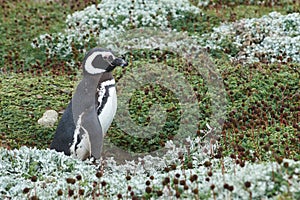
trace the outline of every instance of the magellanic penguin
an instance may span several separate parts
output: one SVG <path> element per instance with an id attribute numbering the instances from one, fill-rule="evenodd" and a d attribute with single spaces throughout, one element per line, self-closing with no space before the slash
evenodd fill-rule
<path id="1" fill-rule="evenodd" d="M 115 81 L 112 75 L 112 71 L 115 67 L 120 66 L 122 67 L 127 66 L 127 62 L 120 58 L 116 58 L 111 51 L 101 48 L 94 48 L 88 52 L 84 59 L 82 64 L 83 70 L 83 77 L 76 90 L 58 125 L 54 138 L 50 146 L 50 149 L 54 149 L 59 152 L 63 152 L 67 155 L 71 155 L 82 160 L 92 157 L 96 159 L 100 159 L 103 143 L 103 138 L 109 127 L 115 115 L 117 107 L 117 99 L 115 85 Z"/>

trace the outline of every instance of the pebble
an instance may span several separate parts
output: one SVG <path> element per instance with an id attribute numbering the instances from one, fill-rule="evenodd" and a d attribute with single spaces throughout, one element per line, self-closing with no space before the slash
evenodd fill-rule
<path id="1" fill-rule="evenodd" d="M 45 127 L 53 127 L 58 118 L 58 113 L 54 110 L 48 110 L 43 114 L 42 119 L 41 117 L 38 121 L 38 125 L 39 124 Z"/>

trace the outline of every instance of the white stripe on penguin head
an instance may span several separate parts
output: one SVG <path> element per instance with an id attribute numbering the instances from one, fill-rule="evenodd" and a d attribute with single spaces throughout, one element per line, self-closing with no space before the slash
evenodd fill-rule
<path id="1" fill-rule="evenodd" d="M 86 71 L 90 74 L 97 74 L 102 73 L 106 71 L 106 69 L 96 68 L 92 65 L 93 60 L 100 54 L 105 61 L 107 57 L 112 56 L 114 60 L 115 59 L 114 55 L 110 52 L 103 52 L 95 51 L 97 52 L 93 52 L 86 60 L 85 65 L 84 67 Z M 109 60 L 107 59 L 108 64 L 109 62 Z"/>

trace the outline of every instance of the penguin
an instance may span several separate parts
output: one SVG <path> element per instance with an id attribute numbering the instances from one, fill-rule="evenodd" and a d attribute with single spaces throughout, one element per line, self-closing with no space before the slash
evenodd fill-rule
<path id="1" fill-rule="evenodd" d="M 63 115 L 58 125 L 52 142 L 49 148 L 60 152 L 64 152 L 65 155 L 70 155 L 81 160 L 84 160 L 92 157 L 100 160 L 103 143 L 103 138 L 112 122 L 117 109 L 117 98 L 115 85 L 115 81 L 112 74 L 113 69 L 118 66 L 124 67 L 129 64 L 121 58 L 116 58 L 111 51 L 103 48 L 93 48 L 85 56 L 82 64 L 83 70 L 83 77 L 76 89 L 74 94 Z"/>

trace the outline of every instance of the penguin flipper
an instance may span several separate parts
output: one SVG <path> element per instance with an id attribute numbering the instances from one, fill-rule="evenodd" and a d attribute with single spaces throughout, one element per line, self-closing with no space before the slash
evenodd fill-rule
<path id="1" fill-rule="evenodd" d="M 88 113 L 83 119 L 83 126 L 87 132 L 89 137 L 90 144 L 91 156 L 95 158 L 96 159 L 100 159 L 102 150 L 103 142 L 103 134 L 101 125 L 99 121 L 96 113 L 93 107 L 91 112 L 86 112 Z"/>
<path id="2" fill-rule="evenodd" d="M 69 155 L 70 155 L 70 146 L 73 140 L 73 136 L 75 128 L 75 124 L 73 119 L 72 106 L 72 100 L 64 112 L 62 117 L 60 120 L 58 125 L 52 142 L 50 146 L 50 149 L 54 149 L 59 152 L 64 152 L 64 154 Z"/>

